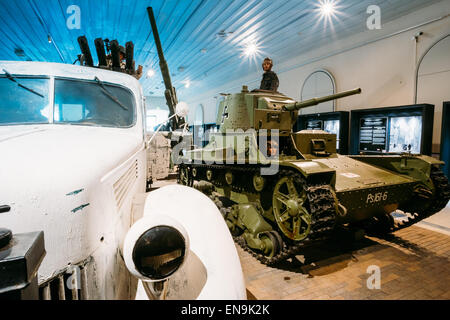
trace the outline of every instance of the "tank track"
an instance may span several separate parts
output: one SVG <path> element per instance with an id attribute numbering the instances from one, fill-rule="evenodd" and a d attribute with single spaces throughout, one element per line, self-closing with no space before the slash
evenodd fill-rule
<path id="1" fill-rule="evenodd" d="M 330 238 L 334 229 L 336 221 L 336 216 L 335 197 L 330 186 L 326 184 L 311 185 L 307 184 L 305 179 L 298 173 L 291 170 L 281 170 L 279 174 L 270 180 L 276 180 L 285 175 L 292 176 L 297 183 L 303 186 L 308 198 L 310 212 L 313 218 L 311 229 L 306 239 L 295 242 L 278 233 L 276 230 L 270 231 L 277 239 L 282 239 L 281 248 L 280 252 L 274 256 L 270 258 L 251 249 L 247 244 L 243 236 L 233 236 L 234 241 L 244 250 L 250 254 L 264 265 L 272 266 L 284 261 L 301 253 L 303 248 Z M 246 175 L 240 175 L 245 178 L 239 183 L 231 185 L 233 191 L 239 192 L 243 191 L 256 193 L 252 183 L 248 184 L 249 178 L 249 174 L 258 172 L 259 167 L 251 167 L 233 167 L 236 171 L 246 173 Z M 225 207 L 217 195 L 209 196 L 215 203 L 224 217 L 231 211 L 231 207 Z M 210 165 L 205 165 L 205 169 L 222 170 L 230 170 L 230 166 Z M 223 186 L 223 181 L 219 181 L 213 184 L 218 187 Z"/>
<path id="2" fill-rule="evenodd" d="M 432 166 L 430 177 L 434 184 L 436 191 L 435 196 L 426 200 L 431 202 L 431 205 L 424 208 L 422 207 L 411 207 L 404 210 L 410 216 L 404 221 L 395 221 L 390 214 L 377 220 L 373 218 L 364 226 L 364 228 L 368 234 L 382 235 L 398 231 L 404 229 L 429 217 L 445 208 L 450 198 L 450 187 L 448 179 L 438 167 Z M 417 196 L 421 196 L 419 193 Z"/>

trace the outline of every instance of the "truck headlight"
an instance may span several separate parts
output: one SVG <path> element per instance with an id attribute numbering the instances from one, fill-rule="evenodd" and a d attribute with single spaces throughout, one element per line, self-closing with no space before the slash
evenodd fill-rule
<path id="1" fill-rule="evenodd" d="M 127 268 L 134 275 L 140 279 L 146 281 L 160 281 L 168 278 L 176 272 L 182 265 L 186 258 L 189 248 L 189 241 L 187 233 L 184 229 L 178 222 L 171 218 L 166 216 L 155 216 L 153 217 L 145 217 L 136 222 L 130 229 L 125 239 L 124 248 L 124 257 Z"/>
<path id="2" fill-rule="evenodd" d="M 134 247 L 132 257 L 135 266 L 138 272 L 147 277 L 152 279 L 159 280 L 167 278 L 175 272 L 183 262 L 186 249 L 184 237 L 174 228 L 167 226 L 157 226 L 146 231 L 137 241 Z"/>

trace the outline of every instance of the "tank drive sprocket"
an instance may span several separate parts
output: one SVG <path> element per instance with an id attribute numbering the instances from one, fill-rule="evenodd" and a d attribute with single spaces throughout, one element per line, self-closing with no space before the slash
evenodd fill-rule
<path id="1" fill-rule="evenodd" d="M 178 166 L 178 170 L 177 183 L 180 184 L 191 187 L 193 186 L 193 181 L 194 181 L 192 172 L 192 168 L 188 166 L 182 164 Z"/>

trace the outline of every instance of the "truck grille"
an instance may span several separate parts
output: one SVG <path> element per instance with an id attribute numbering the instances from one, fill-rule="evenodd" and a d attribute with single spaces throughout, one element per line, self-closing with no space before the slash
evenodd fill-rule
<path id="1" fill-rule="evenodd" d="M 138 178 L 138 161 L 136 160 L 127 170 L 114 184 L 114 193 L 118 209 L 120 210 L 127 195 L 131 187 Z"/>
<path id="2" fill-rule="evenodd" d="M 88 269 L 93 258 L 90 257 L 84 261 L 75 265 L 72 265 L 60 272 L 55 276 L 39 285 L 39 300 L 85 300 L 89 299 L 88 283 L 92 284 L 92 282 L 88 280 Z"/>

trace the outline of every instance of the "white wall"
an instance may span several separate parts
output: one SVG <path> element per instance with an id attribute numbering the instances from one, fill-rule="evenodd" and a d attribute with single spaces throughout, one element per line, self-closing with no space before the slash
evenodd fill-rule
<path id="1" fill-rule="evenodd" d="M 442 112 L 442 101 L 450 101 L 450 33 L 449 35 L 437 43 L 424 57 L 419 67 L 418 73 L 417 94 L 417 102 L 434 104 L 435 106 L 434 140 L 441 136 Z M 439 141 L 433 141 L 433 153 L 439 153 L 440 151 Z"/>
<path id="2" fill-rule="evenodd" d="M 370 31 L 361 26 L 361 33 L 333 43 L 275 66 L 273 70 L 277 73 L 280 80 L 279 91 L 295 99 L 300 99 L 300 91 L 303 83 L 310 73 L 318 69 L 325 69 L 331 72 L 336 80 L 337 92 L 362 87 L 363 94 L 338 100 L 336 106 L 336 111 L 349 111 L 353 109 L 358 109 L 415 104 L 415 77 L 418 60 L 437 40 L 450 33 L 450 1 L 446 0 L 383 25 L 381 30 Z M 210 91 L 201 96 L 194 97 L 187 102 L 191 105 L 203 104 L 205 111 L 205 122 L 215 122 L 216 102 L 215 97 L 220 92 L 239 92 L 243 84 L 247 85 L 251 88 L 258 88 L 262 74 L 253 74 Z M 435 120 L 433 143 L 437 149 L 440 142 L 440 125 L 441 119 L 438 111 Z M 420 31 L 424 32 L 416 44 L 414 35 Z M 419 25 L 423 25 L 416 28 L 411 28 Z M 435 108 L 442 108 L 442 105 Z M 271 57 L 276 61 L 276 57 Z"/>

